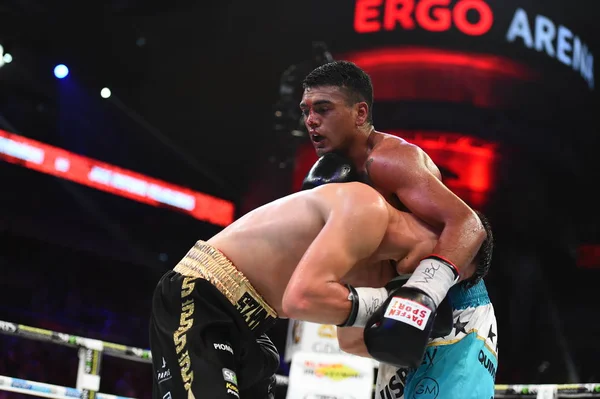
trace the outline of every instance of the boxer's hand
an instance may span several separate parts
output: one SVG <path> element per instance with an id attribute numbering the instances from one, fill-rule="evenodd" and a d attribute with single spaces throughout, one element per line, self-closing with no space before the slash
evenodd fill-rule
<path id="1" fill-rule="evenodd" d="M 277 348 L 266 334 L 263 334 L 257 338 L 257 342 L 259 345 L 264 355 L 265 363 L 263 371 L 263 376 L 270 376 L 275 374 L 279 368 L 280 364 L 280 357 Z"/>
<path id="2" fill-rule="evenodd" d="M 369 319 L 365 327 L 364 334 L 365 343 L 370 355 L 376 360 L 399 367 L 418 367 L 421 363 L 426 347 L 431 335 L 435 318 L 436 306 L 432 298 L 421 291 L 410 287 L 399 287 L 393 291 L 382 305 Z"/>
<path id="3" fill-rule="evenodd" d="M 432 339 L 437 338 L 444 337 L 450 334 L 452 330 L 454 322 L 453 315 L 453 310 L 451 300 L 447 295 L 437 308 L 430 338 Z"/>
<path id="4" fill-rule="evenodd" d="M 257 345 L 247 345 L 245 349 L 242 353 L 242 364 L 244 364 L 240 370 L 240 388 L 245 389 L 256 384 L 270 379 L 278 370 L 280 363 L 280 359 L 278 350 L 266 334 L 263 334 L 256 339 Z"/>
<path id="5" fill-rule="evenodd" d="M 430 338 L 434 338 L 443 337 L 449 335 L 451 332 L 453 324 L 453 320 L 452 305 L 449 296 L 446 296 L 437 308 Z M 408 280 L 411 275 L 400 275 L 389 281 L 385 286 L 388 292 L 392 293 L 394 291 L 398 288 L 403 286 Z"/>
<path id="6" fill-rule="evenodd" d="M 329 183 L 344 183 L 358 180 L 358 175 L 355 168 L 350 160 L 335 152 L 331 152 L 323 155 L 316 161 L 303 181 L 301 189 L 303 190 L 310 189 Z"/>

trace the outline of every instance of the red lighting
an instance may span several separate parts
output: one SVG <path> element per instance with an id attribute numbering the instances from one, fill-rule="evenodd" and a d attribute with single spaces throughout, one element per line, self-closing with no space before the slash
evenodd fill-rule
<path id="1" fill-rule="evenodd" d="M 354 30 L 358 33 L 370 33 L 377 32 L 383 29 L 388 31 L 393 30 L 398 26 L 406 30 L 411 30 L 418 26 L 428 31 L 435 32 L 449 31 L 453 22 L 457 29 L 466 35 L 477 36 L 486 34 L 492 27 L 494 20 L 494 15 L 488 4 L 482 0 L 460 0 L 454 7 L 450 9 L 450 0 L 357 0 L 355 5 L 354 24 Z M 477 19 L 474 23 L 466 17 L 469 12 L 477 13 Z"/>
<path id="2" fill-rule="evenodd" d="M 234 220 L 234 205 L 230 202 L 205 194 L 197 192 L 137 173 L 89 158 L 75 154 L 59 148 L 4 131 L 0 129 L 0 159 L 44 173 L 52 175 L 116 195 L 154 206 L 167 206 L 186 213 L 195 218 L 221 226 L 226 226 Z"/>
<path id="3" fill-rule="evenodd" d="M 445 177 L 444 182 L 453 192 L 476 208 L 482 207 L 487 200 L 487 194 L 494 185 L 495 177 L 495 165 L 498 159 L 498 149 L 496 144 L 460 134 L 444 132 L 395 131 L 387 132 L 396 135 L 422 148 L 440 168 L 447 169 L 457 177 Z M 300 189 L 302 181 L 317 158 L 311 143 L 300 147 L 297 153 L 293 187 L 295 191 Z"/>
<path id="4" fill-rule="evenodd" d="M 577 258 L 576 262 L 578 267 L 585 268 L 596 268 L 600 269 L 600 245 L 596 244 L 586 244 L 584 245 L 580 245 L 577 249 Z"/>
<path id="5" fill-rule="evenodd" d="M 343 54 L 337 54 L 336 58 L 354 62 L 371 76 L 377 101 L 394 101 L 413 100 L 470 103 L 476 106 L 487 108 L 501 108 L 507 105 L 512 107 L 514 100 L 514 92 L 510 89 L 514 81 L 527 81 L 536 79 L 537 75 L 527 67 L 519 63 L 500 56 L 484 54 L 473 54 L 448 50 L 418 47 L 391 47 L 351 52 Z"/>

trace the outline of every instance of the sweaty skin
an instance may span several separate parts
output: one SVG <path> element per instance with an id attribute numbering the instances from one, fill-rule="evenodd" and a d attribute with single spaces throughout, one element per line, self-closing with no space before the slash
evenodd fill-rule
<path id="1" fill-rule="evenodd" d="M 426 153 L 418 147 L 398 137 L 381 132 L 376 131 L 369 119 L 369 108 L 366 102 L 353 100 L 346 89 L 334 86 L 306 87 L 300 106 L 304 117 L 304 121 L 317 155 L 336 150 L 350 158 L 363 177 L 365 182 L 381 193 L 388 202 L 397 208 L 411 212 L 418 218 L 441 232 L 439 240 L 431 252 L 450 260 L 457 266 L 462 278 L 465 278 L 466 269 L 475 256 L 486 237 L 485 231 L 474 211 L 442 183 L 440 171 Z"/>
<path id="2" fill-rule="evenodd" d="M 382 287 L 395 273 L 392 263 L 413 264 L 432 250 L 436 244 L 439 234 L 411 214 L 394 209 L 373 188 L 361 183 L 326 184 L 325 186 L 287 196 L 256 209 L 237 220 L 208 241 L 226 255 L 282 318 L 290 318 L 324 324 L 342 324 L 348 316 L 351 306 L 348 296 L 349 290 L 342 284 L 358 276 L 367 276 Z"/>

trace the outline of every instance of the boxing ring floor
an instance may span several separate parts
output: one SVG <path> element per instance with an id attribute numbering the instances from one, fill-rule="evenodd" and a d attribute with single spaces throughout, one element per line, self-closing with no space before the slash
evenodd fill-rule
<path id="1" fill-rule="evenodd" d="M 136 399 L 99 392 L 101 373 L 100 363 L 103 355 L 116 357 L 128 360 L 151 364 L 151 352 L 147 349 L 139 348 L 77 336 L 0 320 L 0 333 L 35 340 L 78 348 L 79 366 L 77 372 L 76 388 L 62 386 L 0 375 L 0 390 L 15 392 L 40 397 L 63 399 L 72 398 L 93 399 Z M 587 384 L 534 384 L 528 385 L 518 384 L 510 385 L 500 384 L 495 386 L 495 398 L 535 398 L 539 399 L 562 398 L 600 398 L 600 383 L 589 383 Z M 277 384 L 281 386 L 288 386 L 288 377 L 277 375 Z M 3 359 L 0 353 L 0 361 Z"/>

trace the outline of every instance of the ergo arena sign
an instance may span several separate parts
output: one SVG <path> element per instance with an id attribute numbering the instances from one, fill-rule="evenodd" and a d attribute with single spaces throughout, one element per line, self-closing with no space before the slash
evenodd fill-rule
<path id="1" fill-rule="evenodd" d="M 360 34 L 365 34 L 385 31 L 421 29 L 431 32 L 445 32 L 453 28 L 468 36 L 482 36 L 488 33 L 494 24 L 494 10 L 483 0 L 460 0 L 451 5 L 451 0 L 356 0 L 354 14 L 354 31 Z M 593 55 L 586 44 L 577 36 L 575 31 L 554 21 L 543 15 L 527 14 L 526 10 L 518 7 L 514 12 L 509 25 L 504 28 L 504 40 L 543 53 L 579 73 L 591 89 L 594 89 Z"/>

